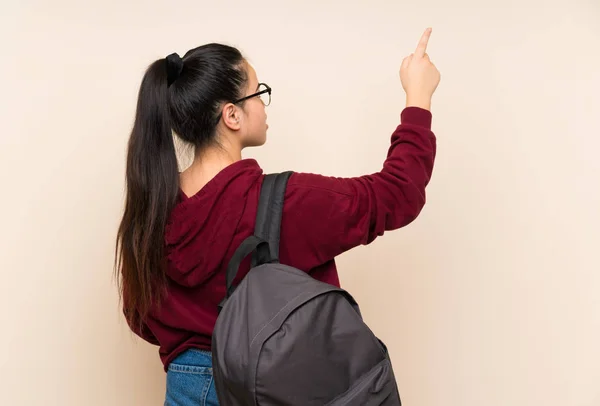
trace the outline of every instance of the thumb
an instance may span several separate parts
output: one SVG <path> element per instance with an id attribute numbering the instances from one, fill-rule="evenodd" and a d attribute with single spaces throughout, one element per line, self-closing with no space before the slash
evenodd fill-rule
<path id="1" fill-rule="evenodd" d="M 401 70 L 405 70 L 407 67 L 409 63 L 409 58 L 407 55 L 402 61 L 400 68 Z"/>

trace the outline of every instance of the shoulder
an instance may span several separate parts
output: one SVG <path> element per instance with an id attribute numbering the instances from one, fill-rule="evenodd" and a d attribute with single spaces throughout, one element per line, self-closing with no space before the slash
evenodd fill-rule
<path id="1" fill-rule="evenodd" d="M 288 182 L 288 192 L 291 194 L 310 194 L 308 193 L 345 197 L 343 196 L 349 197 L 353 195 L 350 179 L 322 175 L 311 173 L 293 172 Z"/>

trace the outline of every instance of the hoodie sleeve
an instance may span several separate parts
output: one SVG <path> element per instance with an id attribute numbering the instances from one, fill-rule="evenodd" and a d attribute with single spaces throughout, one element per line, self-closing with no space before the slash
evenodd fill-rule
<path id="1" fill-rule="evenodd" d="M 296 252 L 305 254 L 303 258 L 293 258 L 293 262 L 301 269 L 308 269 L 328 261 L 356 246 L 368 244 L 386 231 L 398 229 L 407 225 L 418 217 L 426 201 L 425 189 L 431 179 L 436 151 L 436 140 L 431 128 L 432 116 L 430 111 L 415 107 L 408 107 L 401 112 L 401 122 L 392 135 L 390 147 L 381 171 L 374 174 L 351 178 L 342 178 L 303 173 L 294 173 L 288 183 L 282 233 L 282 243 L 290 242 L 289 254 Z"/>

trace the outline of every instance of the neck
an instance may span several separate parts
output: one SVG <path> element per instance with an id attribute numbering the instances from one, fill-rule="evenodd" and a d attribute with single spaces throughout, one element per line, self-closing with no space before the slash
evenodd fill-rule
<path id="1" fill-rule="evenodd" d="M 186 170 L 182 172 L 180 181 L 183 192 L 188 196 L 194 195 L 203 187 L 215 176 L 226 167 L 242 159 L 240 148 L 234 148 L 224 145 L 206 147 L 201 151 L 196 151 L 195 157 L 193 162 Z"/>

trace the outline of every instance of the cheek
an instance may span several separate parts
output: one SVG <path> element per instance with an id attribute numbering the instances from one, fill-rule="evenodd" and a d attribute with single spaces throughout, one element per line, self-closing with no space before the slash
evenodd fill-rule
<path id="1" fill-rule="evenodd" d="M 257 109 L 255 116 L 258 122 L 257 124 L 262 125 L 266 122 L 267 116 L 266 111 L 262 105 L 260 106 L 258 106 Z"/>
<path id="2" fill-rule="evenodd" d="M 248 111 L 248 118 L 252 134 L 253 133 L 259 133 L 264 131 L 265 126 L 267 118 L 266 110 L 262 104 L 263 103 L 258 103 L 254 106 L 252 106 L 252 110 Z"/>

